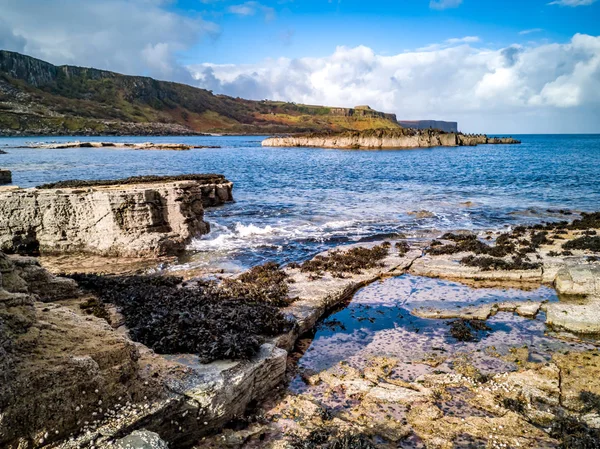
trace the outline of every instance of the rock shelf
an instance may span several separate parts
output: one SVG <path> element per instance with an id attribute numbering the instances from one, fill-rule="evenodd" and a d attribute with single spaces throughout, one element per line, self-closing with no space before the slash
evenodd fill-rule
<path id="1" fill-rule="evenodd" d="M 208 233 L 210 228 L 204 220 L 204 207 L 217 206 L 232 200 L 232 184 L 220 175 L 188 175 L 172 177 L 145 177 L 111 181 L 67 181 L 37 188 L 0 191 L 0 250 L 5 252 L 31 254 L 90 253 L 95 255 L 134 257 L 169 254 L 182 250 L 192 237 Z"/>
<path id="2" fill-rule="evenodd" d="M 520 244 L 509 245 L 510 238 L 497 234 L 494 246 L 506 247 L 500 251 L 471 245 L 475 252 L 445 250 L 433 255 L 428 249 L 441 246 L 428 240 L 397 245 L 372 243 L 357 251 L 358 244 L 321 254 L 310 263 L 283 268 L 285 287 L 261 293 L 258 287 L 244 287 L 245 281 L 263 282 L 264 269 L 223 283 L 227 292 L 245 297 L 257 295 L 276 306 L 293 324 L 290 331 L 274 337 L 264 336 L 254 355 L 240 360 L 217 360 L 205 364 L 197 354 L 156 354 L 143 345 L 132 341 L 119 307 L 107 307 L 108 321 L 87 314 L 79 305 L 90 305 L 90 295 L 74 292 L 72 282 L 51 276 L 29 259 L 3 256 L 0 311 L 4 373 L 14 373 L 17 384 L 4 382 L 0 400 L 12 405 L 6 422 L 14 427 L 7 433 L 3 428 L 1 444 L 74 448 L 83 445 L 108 446 L 137 430 L 149 438 L 153 432 L 176 447 L 188 447 L 203 441 L 200 447 L 242 447 L 254 438 L 267 437 L 260 447 L 279 448 L 286 438 L 293 447 L 294 416 L 306 429 L 298 438 L 314 441 L 350 440 L 365 443 L 377 434 L 393 442 L 417 437 L 433 447 L 448 447 L 465 442 L 497 441 L 496 448 L 504 441 L 515 447 L 555 447 L 567 438 L 597 438 L 600 417 L 589 405 L 600 391 L 597 379 L 598 351 L 586 343 L 579 350 L 557 352 L 545 361 L 531 360 L 529 349 L 515 346 L 508 354 L 496 354 L 496 372 L 483 372 L 477 362 L 495 352 L 493 348 L 445 357 L 444 351 L 407 362 L 379 357 L 360 369 L 342 364 L 326 371 L 304 375 L 309 385 L 319 385 L 325 398 L 340 398 L 355 406 L 340 415 L 330 403 L 308 395 L 279 398 L 266 422 L 249 422 L 244 431 L 226 430 L 215 439 L 209 436 L 229 422 L 244 416 L 249 406 L 271 399 L 286 378 L 286 362 L 299 337 L 312 329 L 322 317 L 351 298 L 357 290 L 380 279 L 407 274 L 505 286 L 554 285 L 561 301 L 504 302 L 465 307 L 459 312 L 415 307 L 412 312 L 421 319 L 458 319 L 490 321 L 501 313 L 517 313 L 520 320 L 543 320 L 560 334 L 564 330 L 572 332 L 567 338 L 599 334 L 600 266 L 592 249 L 572 249 L 569 255 L 562 255 L 563 245 L 597 230 L 595 215 L 582 217 L 590 226 L 571 225 L 547 227 L 545 239 L 538 236 L 540 229 L 518 230 Z M 483 251 L 511 256 L 527 247 L 525 255 L 540 264 L 536 269 L 514 270 L 489 269 L 461 264 L 464 257 Z M 18 404 L 32 403 L 38 387 L 49 394 L 36 397 L 37 413 L 22 429 Z M 581 434 L 570 435 L 561 419 L 574 419 Z M 440 245 L 459 245 L 464 239 L 445 235 Z M 424 370 L 421 377 L 410 380 L 401 377 L 408 370 Z M 26 373 L 31 387 L 17 381 Z M 267 438 L 290 431 L 277 441 Z M 88 188 L 113 190 L 114 186 Z M 43 299 L 43 292 L 57 291 Z M 538 407 L 541 402 L 553 408 Z M 50 409 L 52 418 L 43 414 Z"/>

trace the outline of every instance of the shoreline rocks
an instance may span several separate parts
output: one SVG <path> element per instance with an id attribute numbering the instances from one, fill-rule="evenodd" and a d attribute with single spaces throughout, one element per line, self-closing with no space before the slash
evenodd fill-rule
<path id="1" fill-rule="evenodd" d="M 485 135 L 467 135 L 460 133 L 445 133 L 435 130 L 399 129 L 401 130 L 371 130 L 356 132 L 346 132 L 334 134 L 330 133 L 318 133 L 303 135 L 293 135 L 281 137 L 271 137 L 264 140 L 261 146 L 270 147 L 311 147 L 349 149 L 379 149 L 410 148 L 428 148 L 442 146 L 454 147 L 459 146 L 474 146 L 484 144 L 521 144 L 518 140 L 508 137 L 497 137 L 489 138 Z"/>
<path id="2" fill-rule="evenodd" d="M 0 250 L 10 253 L 30 254 L 87 253 L 110 256 L 136 257 L 174 253 L 183 249 L 189 240 L 195 236 L 209 233 L 210 227 L 204 220 L 204 207 L 217 206 L 232 200 L 232 183 L 219 175 L 186 175 L 177 177 L 146 177 L 112 181 L 72 181 L 54 184 L 59 187 L 45 186 L 29 189 L 13 189 L 0 192 Z"/>
<path id="3" fill-rule="evenodd" d="M 4 170 L 0 169 L 0 185 L 3 185 L 12 183 L 12 175 L 11 171 L 7 170 Z"/>
<path id="4" fill-rule="evenodd" d="M 150 142 L 140 143 L 110 142 L 84 142 L 77 141 L 73 142 L 40 144 L 32 144 L 16 148 L 49 149 L 89 148 L 111 148 L 122 149 L 145 150 L 183 151 L 194 149 L 207 148 L 221 148 L 218 146 L 213 146 L 193 145 L 177 143 L 154 143 Z"/>

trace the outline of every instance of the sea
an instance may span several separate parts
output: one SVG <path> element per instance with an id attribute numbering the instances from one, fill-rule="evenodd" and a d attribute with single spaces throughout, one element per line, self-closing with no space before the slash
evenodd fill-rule
<path id="1" fill-rule="evenodd" d="M 600 211 L 600 135 L 518 135 L 521 145 L 484 145 L 468 147 L 397 150 L 347 150 L 312 148 L 263 148 L 260 143 L 266 136 L 122 137 L 78 137 L 0 138 L 0 168 L 12 170 L 13 184 L 27 188 L 50 182 L 73 179 L 115 179 L 140 175 L 169 175 L 191 173 L 221 173 L 234 183 L 234 203 L 206 210 L 205 217 L 212 227 L 210 234 L 194 238 L 178 265 L 216 267 L 236 271 L 268 261 L 286 263 L 305 260 L 326 249 L 343 244 L 438 233 L 450 230 L 467 229 L 477 231 L 502 229 L 517 225 L 565 219 L 564 211 Z M 43 149 L 17 148 L 33 143 L 75 141 L 155 142 L 184 143 L 221 147 L 178 151 L 145 151 L 126 149 Z"/>

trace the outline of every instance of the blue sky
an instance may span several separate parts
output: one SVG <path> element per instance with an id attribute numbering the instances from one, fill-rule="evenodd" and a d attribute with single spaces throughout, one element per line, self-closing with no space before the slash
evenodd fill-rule
<path id="1" fill-rule="evenodd" d="M 230 12 L 230 7 L 245 3 L 238 1 L 214 1 L 206 4 L 196 0 L 182 0 L 170 6 L 190 14 L 197 14 L 219 25 L 221 31 L 212 39 L 204 40 L 180 55 L 185 63 L 211 62 L 218 63 L 253 63 L 268 57 L 287 57 L 324 56 L 333 52 L 337 46 L 367 46 L 381 54 L 391 54 L 424 46 L 458 36 L 478 36 L 489 46 L 499 47 L 532 41 L 565 42 L 576 33 L 596 35 L 600 34 L 600 2 L 586 6 L 573 7 L 548 4 L 548 0 L 464 0 L 459 6 L 442 9 L 431 8 L 429 0 L 377 0 L 371 1 L 351 0 L 331 1 L 324 0 L 262 1 L 261 6 L 273 9 L 272 15 L 265 14 L 258 6 L 254 15 L 243 15 Z M 527 34 L 518 34 L 528 30 L 537 30 Z"/>
<path id="2" fill-rule="evenodd" d="M 458 121 L 461 130 L 468 132 L 513 133 L 600 133 L 600 0 L 121 0 L 0 0 L 0 48 L 31 55 L 53 63 L 86 66 L 186 83 L 218 93 L 252 99 L 267 99 L 350 107 L 366 103 L 376 109 L 397 114 L 400 119 L 430 119 Z"/>

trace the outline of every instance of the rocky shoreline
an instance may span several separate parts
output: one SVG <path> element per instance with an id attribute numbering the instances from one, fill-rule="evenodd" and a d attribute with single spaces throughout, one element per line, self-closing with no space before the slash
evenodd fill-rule
<path id="1" fill-rule="evenodd" d="M 42 143 L 22 146 L 14 148 L 52 149 L 86 148 L 111 148 L 122 149 L 145 150 L 181 151 L 185 151 L 193 149 L 214 148 L 221 148 L 217 146 L 191 145 L 178 143 L 154 143 L 150 142 L 138 143 L 114 142 L 86 142 L 74 141 L 76 142 L 54 143 L 50 143 L 46 144 Z"/>
<path id="2" fill-rule="evenodd" d="M 108 256 L 126 256 L 161 255 L 182 250 L 191 238 L 209 232 L 209 225 L 204 220 L 204 207 L 220 205 L 232 200 L 232 184 L 221 175 L 186 175 L 171 177 L 141 177 L 107 181 L 67 181 L 29 189 L 11 188 L 0 192 L 0 251 L 25 254 L 84 253 Z"/>
<path id="3" fill-rule="evenodd" d="M 485 144 L 521 144 L 518 140 L 508 137 L 488 137 L 484 135 L 468 135 L 460 133 L 446 133 L 434 130 L 399 129 L 397 130 L 373 130 L 337 133 L 318 133 L 267 138 L 261 144 L 266 147 L 310 147 L 348 149 L 362 149 L 429 148 L 441 146 L 453 147 L 462 146 L 473 146 Z"/>
<path id="4" fill-rule="evenodd" d="M 0 423 L 0 444 L 9 447 L 117 447 L 149 439 L 157 445 L 166 440 L 173 447 L 260 447 L 277 448 L 320 447 L 344 440 L 369 449 L 379 437 L 391 443 L 416 437 L 428 447 L 451 447 L 465 440 L 509 441 L 509 447 L 557 447 L 566 438 L 594 438 L 600 427 L 600 411 L 591 406 L 600 389 L 596 380 L 600 329 L 600 213 L 583 214 L 573 221 L 517 228 L 507 233 L 447 233 L 436 239 L 383 241 L 334 249 L 303 263 L 282 267 L 269 263 L 237 276 L 213 280 L 147 276 L 74 275 L 71 279 L 49 274 L 34 258 L 0 254 L 0 359 L 4 376 L 0 391 L 5 418 Z M 294 367 L 287 364 L 300 339 L 333 309 L 348 301 L 359 289 L 374 282 L 403 275 L 456 279 L 468 285 L 527 288 L 552 284 L 560 296 L 560 302 L 544 302 L 477 304 L 459 308 L 414 307 L 411 314 L 426 320 L 456 320 L 455 338 L 487 328 L 485 323 L 499 313 L 514 313 L 532 321 L 541 315 L 546 327 L 581 348 L 558 354 L 543 363 L 529 360 L 520 345 L 512 347 L 510 369 L 504 363 L 485 376 L 477 366 L 477 352 L 427 355 L 427 361 L 373 358 L 362 369 L 343 365 L 317 373 L 303 373 L 307 385 L 317 385 L 329 396 L 346 395 L 352 405 L 330 409 L 312 393 L 290 394 L 281 389 Z M 217 174 L 164 178 L 151 177 L 112 181 L 73 181 L 0 193 L 2 205 L 11 204 L 10 224 L 3 227 L 3 248 L 18 253 L 36 246 L 43 252 L 89 251 L 96 254 L 143 254 L 172 253 L 191 235 L 206 230 L 202 208 L 231 200 L 231 183 Z M 421 367 L 425 374 L 419 381 L 394 378 L 393 367 Z M 91 214 L 81 204 L 108 205 L 103 220 L 83 223 Z M 467 412 L 455 419 L 441 406 L 462 400 Z M 579 425 L 577 436 L 562 427 Z M 241 428 L 223 426 L 232 421 L 245 423 Z M 70 226 L 56 222 L 62 213 Z M 95 242 L 111 240 L 110 249 Z M 432 369 L 446 363 L 445 372 Z M 261 403 L 262 411 L 248 412 Z M 163 216 L 161 226 L 150 225 Z M 312 446 L 298 446 L 297 438 Z"/>

